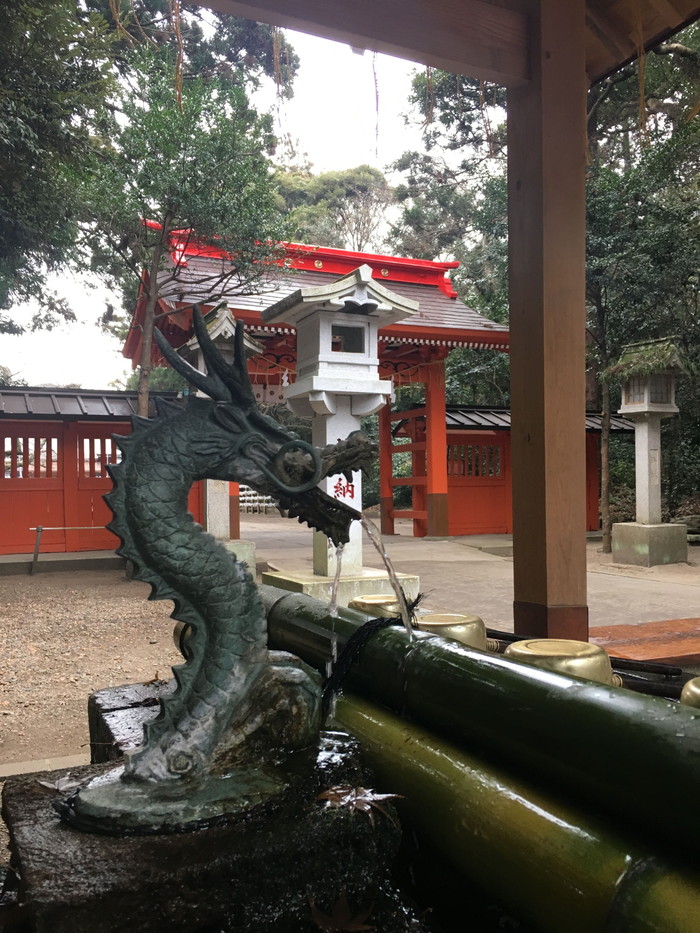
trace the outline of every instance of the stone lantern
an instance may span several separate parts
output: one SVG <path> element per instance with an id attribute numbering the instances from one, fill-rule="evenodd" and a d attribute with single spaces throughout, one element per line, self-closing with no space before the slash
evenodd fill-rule
<path id="1" fill-rule="evenodd" d="M 253 541 L 240 541 L 237 514 L 233 529 L 230 506 L 229 482 L 223 480 L 205 479 L 204 484 L 203 509 L 204 513 L 204 526 L 206 530 L 233 550 L 234 546 L 229 544 L 233 534 L 235 541 L 235 551 L 238 557 L 250 565 L 255 567 L 255 547 Z M 233 340 L 236 328 L 236 320 L 228 307 L 218 316 L 210 312 L 205 318 L 209 336 L 218 351 L 229 366 L 234 360 Z M 192 337 L 178 352 L 184 359 L 201 372 L 207 373 L 207 369 L 203 352 L 196 337 Z M 246 332 L 244 332 L 244 346 L 247 358 L 263 352 L 263 346 Z"/>
<path id="2" fill-rule="evenodd" d="M 370 265 L 362 265 L 351 273 L 326 285 L 301 288 L 264 311 L 262 317 L 265 323 L 282 322 L 295 325 L 297 338 L 297 360 L 296 381 L 285 389 L 285 401 L 295 413 L 312 419 L 312 441 L 317 447 L 332 443 L 360 428 L 360 417 L 376 413 L 391 396 L 391 383 L 378 377 L 378 331 L 392 323 L 408 318 L 418 310 L 418 303 L 391 291 L 374 279 Z M 362 507 L 361 473 L 355 472 L 350 483 L 342 477 L 331 477 L 320 483 L 324 491 L 360 511 Z M 341 572 L 344 578 L 369 572 L 362 569 L 362 531 L 357 522 L 353 524 L 350 541 L 344 548 Z M 314 535 L 314 575 L 332 578 L 336 569 L 336 550 L 322 534 Z"/>
<path id="3" fill-rule="evenodd" d="M 623 378 L 621 414 L 635 421 L 636 522 L 614 524 L 612 530 L 613 557 L 616 562 L 649 566 L 687 561 L 687 528 L 680 524 L 663 524 L 661 518 L 661 420 L 679 412 L 675 402 L 675 375 L 684 367 L 670 338 L 626 345 L 615 371 Z"/>

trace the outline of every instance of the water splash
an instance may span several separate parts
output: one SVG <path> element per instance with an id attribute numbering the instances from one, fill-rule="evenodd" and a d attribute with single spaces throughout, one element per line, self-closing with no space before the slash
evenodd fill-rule
<path id="1" fill-rule="evenodd" d="M 389 556 L 384 547 L 380 532 L 376 525 L 364 515 L 361 516 L 361 524 L 384 563 L 392 588 L 396 595 L 402 621 L 411 640 L 413 636 L 413 630 L 410 613 L 404 592 L 400 584 Z"/>

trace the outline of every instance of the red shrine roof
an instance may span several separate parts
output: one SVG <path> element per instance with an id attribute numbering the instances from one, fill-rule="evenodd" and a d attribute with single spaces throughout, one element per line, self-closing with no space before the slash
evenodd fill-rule
<path id="1" fill-rule="evenodd" d="M 295 334 L 294 326 L 281 324 L 264 324 L 260 316 L 263 310 L 302 287 L 325 284 L 330 277 L 339 278 L 366 263 L 372 267 L 373 277 L 398 294 L 418 301 L 420 310 L 410 318 L 379 330 L 379 339 L 386 347 L 402 345 L 448 348 L 457 347 L 508 350 L 509 334 L 507 326 L 491 321 L 459 300 L 448 276 L 450 270 L 458 267 L 459 262 L 437 262 L 291 243 L 285 244 L 283 257 L 269 264 L 254 293 L 243 294 L 234 286 L 223 295 L 234 317 L 243 321 L 247 330 L 261 338 Z M 171 239 L 171 261 L 180 265 L 180 273 L 161 299 L 159 313 L 166 314 L 156 323 L 174 347 L 181 347 L 192 335 L 189 310 L 195 301 L 205 305 L 210 292 L 208 286 L 231 262 L 225 253 L 193 242 L 191 237 L 174 233 Z M 141 294 L 122 353 L 136 363 L 140 350 L 140 322 L 143 318 L 144 298 Z"/>

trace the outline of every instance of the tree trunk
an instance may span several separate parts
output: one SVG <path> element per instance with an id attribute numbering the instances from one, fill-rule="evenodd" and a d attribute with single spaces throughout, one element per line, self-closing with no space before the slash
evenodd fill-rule
<path id="1" fill-rule="evenodd" d="M 600 455 L 601 461 L 601 484 L 600 503 L 602 534 L 602 552 L 608 554 L 612 552 L 611 536 L 610 499 L 609 456 L 609 447 L 611 416 L 610 407 L 610 390 L 608 380 L 602 380 L 601 439 Z"/>
<path id="2" fill-rule="evenodd" d="M 168 215 L 164 221 L 159 242 L 155 245 L 149 270 L 149 278 L 148 293 L 142 328 L 141 354 L 139 364 L 138 401 L 138 414 L 143 417 L 148 417 L 150 392 L 149 394 L 150 374 L 152 366 L 151 358 L 154 323 L 159 294 L 158 272 L 161 259 L 166 247 L 169 230 L 170 219 Z"/>

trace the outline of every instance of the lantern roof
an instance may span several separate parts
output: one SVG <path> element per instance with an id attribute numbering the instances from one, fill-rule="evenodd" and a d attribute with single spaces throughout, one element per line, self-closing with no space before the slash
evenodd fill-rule
<path id="1" fill-rule="evenodd" d="M 340 278 L 325 284 L 301 287 L 263 311 L 261 317 L 265 323 L 282 321 L 296 325 L 314 310 L 349 313 L 374 318 L 383 326 L 396 321 L 405 320 L 418 311 L 418 302 L 390 290 L 372 277 L 373 269 L 366 263 Z"/>
<path id="2" fill-rule="evenodd" d="M 638 376 L 647 376 L 658 373 L 671 372 L 684 372 L 686 368 L 672 337 L 666 337 L 653 340 L 631 343 L 624 346 L 619 361 L 608 369 L 606 375 L 623 381 Z"/>
<path id="3" fill-rule="evenodd" d="M 210 339 L 214 342 L 221 341 L 232 341 L 236 330 L 237 320 L 228 307 L 223 308 L 215 307 L 205 314 L 204 319 Z M 245 354 L 249 356 L 261 353 L 263 348 L 260 342 L 251 336 L 249 332 L 244 331 L 243 339 Z M 183 345 L 192 351 L 200 348 L 199 342 L 194 335 Z"/>

